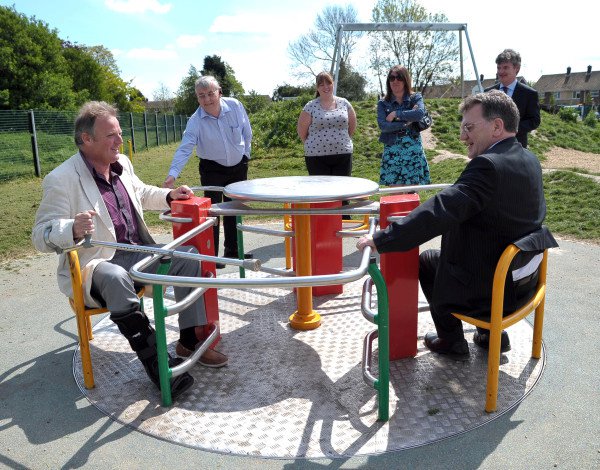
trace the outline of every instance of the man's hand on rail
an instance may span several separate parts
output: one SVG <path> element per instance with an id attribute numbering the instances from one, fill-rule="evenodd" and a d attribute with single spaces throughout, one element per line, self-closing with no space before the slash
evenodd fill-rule
<path id="1" fill-rule="evenodd" d="M 76 240 L 83 238 L 85 235 L 92 234 L 95 229 L 93 218 L 97 213 L 93 210 L 88 210 L 79 213 L 75 215 L 74 219 L 73 228 L 73 239 Z"/>
<path id="2" fill-rule="evenodd" d="M 376 251 L 376 247 L 374 243 L 373 239 L 371 235 L 366 235 L 359 238 L 356 245 L 357 249 L 361 250 L 368 246 L 372 247 Z"/>
<path id="3" fill-rule="evenodd" d="M 194 196 L 194 192 L 187 186 L 186 185 L 182 185 L 177 188 L 174 189 L 169 193 L 172 200 L 183 200 L 188 199 Z"/>

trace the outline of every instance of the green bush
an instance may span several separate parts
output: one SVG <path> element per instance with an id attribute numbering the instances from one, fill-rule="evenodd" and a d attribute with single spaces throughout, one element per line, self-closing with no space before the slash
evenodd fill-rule
<path id="1" fill-rule="evenodd" d="M 254 114 L 261 111 L 267 107 L 270 102 L 270 98 L 266 98 L 253 90 L 249 94 L 240 96 L 239 99 L 243 104 L 246 110 L 249 115 Z"/>
<path id="2" fill-rule="evenodd" d="M 587 115 L 583 121 L 584 124 L 592 128 L 596 128 L 598 120 L 595 113 L 596 112 L 590 111 Z"/>
<path id="3" fill-rule="evenodd" d="M 254 137 L 253 138 L 253 148 L 260 149 L 268 149 L 276 147 L 283 148 L 288 148 L 297 145 L 300 141 L 297 135 L 297 126 L 298 118 L 305 104 L 314 97 L 307 95 L 303 95 L 297 98 L 273 103 L 268 107 L 259 113 L 254 114 L 251 120 Z"/>
<path id="4" fill-rule="evenodd" d="M 566 122 L 577 122 L 578 113 L 574 112 L 571 108 L 561 108 L 558 114 L 560 119 Z"/>

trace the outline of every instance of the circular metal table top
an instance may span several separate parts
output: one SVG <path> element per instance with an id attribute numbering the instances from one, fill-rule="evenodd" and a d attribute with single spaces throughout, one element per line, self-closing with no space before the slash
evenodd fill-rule
<path id="1" fill-rule="evenodd" d="M 224 195 L 232 199 L 252 201 L 308 203 L 313 202 L 328 202 L 372 195 L 378 191 L 379 187 L 377 183 L 367 179 L 361 178 L 341 176 L 287 176 L 283 177 L 261 178 L 233 183 L 226 186 L 223 191 Z"/>

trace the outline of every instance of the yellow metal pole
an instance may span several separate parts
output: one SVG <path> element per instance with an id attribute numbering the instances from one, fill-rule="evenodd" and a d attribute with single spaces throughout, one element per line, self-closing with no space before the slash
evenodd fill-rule
<path id="1" fill-rule="evenodd" d="M 312 272 L 311 263 L 310 217 L 310 215 L 297 215 L 295 218 L 295 236 L 296 272 L 297 276 L 310 276 Z M 318 328 L 321 325 L 320 316 L 312 307 L 312 287 L 297 287 L 297 301 L 298 309 L 289 318 L 291 328 L 299 330 L 310 330 Z M 300 209 L 307 209 L 310 207 L 308 203 L 300 203 L 294 205 Z"/>
<path id="2" fill-rule="evenodd" d="M 285 269 L 290 270 L 292 266 L 291 259 L 291 237 L 285 237 Z M 284 214 L 284 230 L 288 231 L 292 231 L 291 222 L 291 216 L 288 214 Z M 288 203 L 284 203 L 284 208 L 288 209 L 292 206 Z"/>

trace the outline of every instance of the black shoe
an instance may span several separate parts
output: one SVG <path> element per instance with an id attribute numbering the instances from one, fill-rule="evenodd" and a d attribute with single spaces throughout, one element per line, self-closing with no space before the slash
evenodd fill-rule
<path id="1" fill-rule="evenodd" d="M 473 342 L 478 346 L 486 350 L 490 349 L 489 348 L 489 333 L 486 329 L 485 332 L 481 333 L 478 331 L 475 332 L 473 338 Z M 511 347 L 509 337 L 506 331 L 502 331 L 501 336 L 501 345 L 500 352 L 507 352 L 511 350 Z"/>
<path id="2" fill-rule="evenodd" d="M 194 382 L 194 378 L 188 372 L 173 378 L 170 380 L 171 396 L 173 400 L 175 399 L 192 386 Z M 158 359 L 156 355 L 154 357 L 141 361 L 145 369 L 148 376 L 160 391 L 160 378 L 158 368 Z M 169 355 L 169 367 L 172 368 L 182 363 L 184 359 L 174 358 Z"/>
<path id="3" fill-rule="evenodd" d="M 126 314 L 111 316 L 111 318 L 128 341 L 132 349 L 137 355 L 151 381 L 160 389 L 160 383 L 157 352 L 156 345 L 156 334 L 144 312 L 138 311 L 134 311 Z M 171 394 L 173 399 L 180 395 L 192 386 L 194 382 L 193 377 L 187 373 L 182 374 L 182 375 L 172 378 L 170 382 Z M 169 367 L 173 367 L 181 363 L 182 359 L 169 357 Z"/>
<path id="4" fill-rule="evenodd" d="M 215 262 L 216 268 L 217 269 L 223 269 L 227 266 L 223 263 L 217 262 L 216 264 Z"/>
<path id="5" fill-rule="evenodd" d="M 424 342 L 427 347 L 434 353 L 443 354 L 458 360 L 463 360 L 467 359 L 470 353 L 467 341 L 463 339 L 454 342 L 450 342 L 442 338 L 439 338 L 436 333 L 430 332 L 425 335 Z"/>

